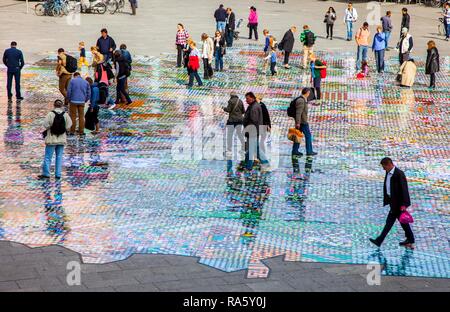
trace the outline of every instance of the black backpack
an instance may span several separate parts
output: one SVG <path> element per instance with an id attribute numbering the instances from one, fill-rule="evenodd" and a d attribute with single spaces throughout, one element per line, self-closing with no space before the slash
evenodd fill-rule
<path id="1" fill-rule="evenodd" d="M 78 64 L 77 60 L 73 56 L 66 54 L 66 67 L 65 65 L 66 70 L 70 73 L 74 73 L 76 72 L 78 68 Z"/>
<path id="2" fill-rule="evenodd" d="M 291 102 L 288 108 L 287 109 L 287 113 L 288 117 L 296 118 L 296 101 L 301 97 L 298 97 L 291 101 Z"/>
<path id="3" fill-rule="evenodd" d="M 315 37 L 313 32 L 309 31 L 305 33 L 305 45 L 308 46 L 312 46 L 315 42 Z"/>
<path id="4" fill-rule="evenodd" d="M 52 111 L 55 115 L 53 122 L 50 128 L 50 131 L 52 135 L 54 135 L 58 136 L 63 134 L 66 133 L 66 124 L 64 114 L 66 113 L 64 112 L 59 113 L 55 111 Z"/>

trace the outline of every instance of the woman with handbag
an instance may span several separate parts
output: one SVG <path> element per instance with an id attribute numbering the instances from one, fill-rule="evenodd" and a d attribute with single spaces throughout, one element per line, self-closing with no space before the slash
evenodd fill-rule
<path id="1" fill-rule="evenodd" d="M 440 71 L 439 57 L 439 53 L 436 47 L 436 46 L 435 42 L 431 40 L 427 43 L 428 47 L 427 52 L 427 56 L 425 68 L 425 73 L 429 75 L 430 75 L 430 84 L 429 88 L 435 88 L 435 74 Z"/>
<path id="2" fill-rule="evenodd" d="M 223 71 L 223 57 L 226 52 L 225 43 L 225 39 L 220 31 L 216 31 L 214 39 L 214 46 L 215 66 L 215 71 Z"/>
<path id="3" fill-rule="evenodd" d="M 336 19 L 336 12 L 334 8 L 333 7 L 329 7 L 329 8 L 325 15 L 324 22 L 324 23 L 326 23 L 327 40 L 329 37 L 331 41 L 333 38 L 333 31 L 334 23 Z"/>

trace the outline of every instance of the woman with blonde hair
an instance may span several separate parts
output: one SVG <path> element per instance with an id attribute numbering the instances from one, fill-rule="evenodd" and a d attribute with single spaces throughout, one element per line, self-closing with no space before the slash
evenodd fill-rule
<path id="1" fill-rule="evenodd" d="M 439 72 L 440 68 L 439 59 L 439 53 L 436 47 L 436 45 L 434 41 L 431 40 L 427 43 L 428 47 L 427 52 L 427 56 L 425 68 L 425 73 L 429 75 L 430 75 L 430 85 L 429 87 L 434 89 L 436 81 L 435 76 L 436 72 Z"/>
<path id="2" fill-rule="evenodd" d="M 189 82 L 187 86 L 189 88 L 193 87 L 194 78 L 196 79 L 199 86 L 203 85 L 202 81 L 198 73 L 198 70 L 200 66 L 200 53 L 196 47 L 196 43 L 192 40 L 189 45 L 191 52 L 190 50 L 188 65 L 187 65 L 189 73 Z"/>
<path id="3" fill-rule="evenodd" d="M 204 70 L 204 79 L 209 79 L 213 77 L 212 61 L 214 53 L 214 44 L 213 39 L 209 37 L 206 33 L 203 33 L 201 38 L 203 43 L 201 56 L 203 60 Z"/>

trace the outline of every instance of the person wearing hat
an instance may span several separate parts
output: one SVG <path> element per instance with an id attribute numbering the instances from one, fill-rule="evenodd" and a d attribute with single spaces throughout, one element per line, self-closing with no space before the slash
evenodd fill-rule
<path id="1" fill-rule="evenodd" d="M 63 110 L 64 103 L 60 100 L 56 100 L 54 103 L 54 109 L 48 113 L 43 123 L 45 130 L 43 133 L 45 140 L 45 154 L 42 166 L 42 174 L 38 176 L 38 179 L 50 179 L 50 168 L 54 152 L 56 154 L 55 163 L 55 179 L 61 179 L 63 156 L 64 146 L 67 142 L 67 131 L 69 131 L 72 125 L 72 121 L 68 114 Z"/>
<path id="2" fill-rule="evenodd" d="M 412 36 L 408 33 L 408 28 L 404 27 L 403 29 L 402 27 L 402 34 L 399 43 L 397 44 L 397 48 L 399 52 L 399 62 L 401 66 L 405 61 L 409 60 L 410 53 L 413 47 L 413 40 Z"/>
<path id="3" fill-rule="evenodd" d="M 241 144 L 241 154 L 243 155 L 245 151 L 245 141 L 243 133 L 243 119 L 245 111 L 244 104 L 235 91 L 230 92 L 230 98 L 226 107 L 223 107 L 223 110 L 228 113 L 228 119 L 226 124 L 227 132 L 226 134 L 227 138 L 227 143 L 226 154 L 227 160 L 231 160 L 232 156 L 233 144 L 234 134 L 235 132 Z"/>

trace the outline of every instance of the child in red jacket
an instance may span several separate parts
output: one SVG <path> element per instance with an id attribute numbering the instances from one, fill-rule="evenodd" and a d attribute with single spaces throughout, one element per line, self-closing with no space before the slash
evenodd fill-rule
<path id="1" fill-rule="evenodd" d="M 188 88 L 192 87 L 194 82 L 194 78 L 196 79 L 199 86 L 203 85 L 202 81 L 198 73 L 198 70 L 200 66 L 200 54 L 197 48 L 196 47 L 196 42 L 192 42 L 188 45 L 190 45 L 191 51 L 189 55 L 188 67 L 189 71 L 189 82 L 187 86 Z"/>

